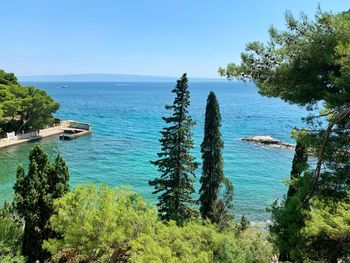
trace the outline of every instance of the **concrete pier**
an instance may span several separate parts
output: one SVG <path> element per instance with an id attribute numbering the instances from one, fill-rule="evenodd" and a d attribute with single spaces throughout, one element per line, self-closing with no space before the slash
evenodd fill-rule
<path id="1" fill-rule="evenodd" d="M 63 134 L 62 134 L 58 137 L 62 140 L 72 140 L 77 138 L 91 133 L 91 125 L 84 123 L 73 122 L 66 128 L 64 128 Z"/>
<path id="2" fill-rule="evenodd" d="M 8 138 L 0 139 L 0 149 L 3 148 L 12 146 L 25 143 L 32 141 L 36 141 L 45 138 L 58 135 L 63 135 L 67 131 L 75 131 L 76 134 L 80 135 L 73 138 L 75 138 L 92 133 L 91 132 L 91 125 L 70 120 L 61 121 L 61 123 L 53 127 L 48 128 L 39 130 L 34 132 L 22 134 L 18 134 L 12 138 Z"/>

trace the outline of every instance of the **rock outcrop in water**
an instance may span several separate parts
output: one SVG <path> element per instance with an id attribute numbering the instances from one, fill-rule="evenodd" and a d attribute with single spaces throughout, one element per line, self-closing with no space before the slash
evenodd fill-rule
<path id="1" fill-rule="evenodd" d="M 286 148 L 292 148 L 296 146 L 293 144 L 286 143 L 273 138 L 270 136 L 254 136 L 252 137 L 245 137 L 240 140 L 244 141 L 253 142 L 259 144 L 275 147 Z"/>

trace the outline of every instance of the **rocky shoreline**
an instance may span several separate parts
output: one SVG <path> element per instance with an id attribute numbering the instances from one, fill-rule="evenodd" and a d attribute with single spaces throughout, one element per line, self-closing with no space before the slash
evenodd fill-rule
<path id="1" fill-rule="evenodd" d="M 259 144 L 273 147 L 286 148 L 294 148 L 295 146 L 294 144 L 286 143 L 273 138 L 270 136 L 253 136 L 251 137 L 245 137 L 241 138 L 242 141 L 246 141 L 255 143 Z"/>

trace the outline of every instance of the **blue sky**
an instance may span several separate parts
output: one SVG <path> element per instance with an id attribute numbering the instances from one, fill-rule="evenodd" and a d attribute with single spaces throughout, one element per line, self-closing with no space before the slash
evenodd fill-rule
<path id="1" fill-rule="evenodd" d="M 0 53 L 0 68 L 18 75 L 99 73 L 139 74 L 169 76 L 177 76 L 184 72 L 197 77 L 217 77 L 217 68 L 231 62 L 238 62 L 240 54 L 244 49 L 246 42 L 256 40 L 265 41 L 268 37 L 267 30 L 272 24 L 278 28 L 284 28 L 284 14 L 287 9 L 297 15 L 302 11 L 311 17 L 316 12 L 318 2 L 323 10 L 338 12 L 350 9 L 350 0 L 246 0 L 242 1 L 234 0 L 178 0 L 174 1 L 160 0 L 122 0 L 98 0 L 94 1 L 84 0 L 22 0 L 0 0 L 0 20 L 1 30 Z"/>

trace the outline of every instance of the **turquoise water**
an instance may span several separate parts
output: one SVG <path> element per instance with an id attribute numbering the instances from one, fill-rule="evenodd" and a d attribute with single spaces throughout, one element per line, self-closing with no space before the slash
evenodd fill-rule
<path id="1" fill-rule="evenodd" d="M 148 161 L 156 159 L 156 154 L 159 150 L 159 132 L 164 124 L 161 117 L 168 114 L 163 105 L 172 102 L 173 96 L 170 91 L 175 83 L 117 83 L 103 82 L 97 83 L 87 82 L 65 83 L 39 82 L 37 83 L 23 83 L 43 88 L 61 104 L 57 117 L 92 123 L 93 134 L 71 141 L 60 141 L 57 137 L 47 138 L 40 141 L 52 158 L 58 153 L 62 154 L 67 161 L 71 175 L 71 184 L 91 182 L 98 183 L 106 183 L 112 186 L 129 185 L 149 200 L 155 201 L 155 196 L 151 195 L 152 189 L 147 182 L 158 175 L 156 168 Z M 284 141 L 291 142 L 290 131 L 292 127 L 300 125 L 300 117 L 306 114 L 304 110 L 279 100 L 260 96 L 254 86 L 240 83 L 224 82 L 222 83 L 190 83 L 191 103 L 190 113 L 197 122 L 193 130 L 195 143 L 193 153 L 200 162 L 199 146 L 203 135 L 203 124 L 206 98 L 210 90 L 215 90 L 220 104 L 222 117 L 222 134 L 225 145 L 224 151 L 225 175 L 234 183 L 234 212 L 238 216 L 244 213 L 255 221 L 262 221 L 270 218 L 264 209 L 277 198 L 282 197 L 286 190 L 281 180 L 288 178 L 293 152 L 287 149 L 266 148 L 245 142 L 239 141 L 242 136 L 269 135 Z M 0 201 L 11 200 L 17 163 L 27 164 L 28 153 L 34 144 L 31 143 L 0 150 Z M 200 175 L 200 167 L 197 171 L 197 180 Z M 67 84 L 69 88 L 58 88 Z"/>

